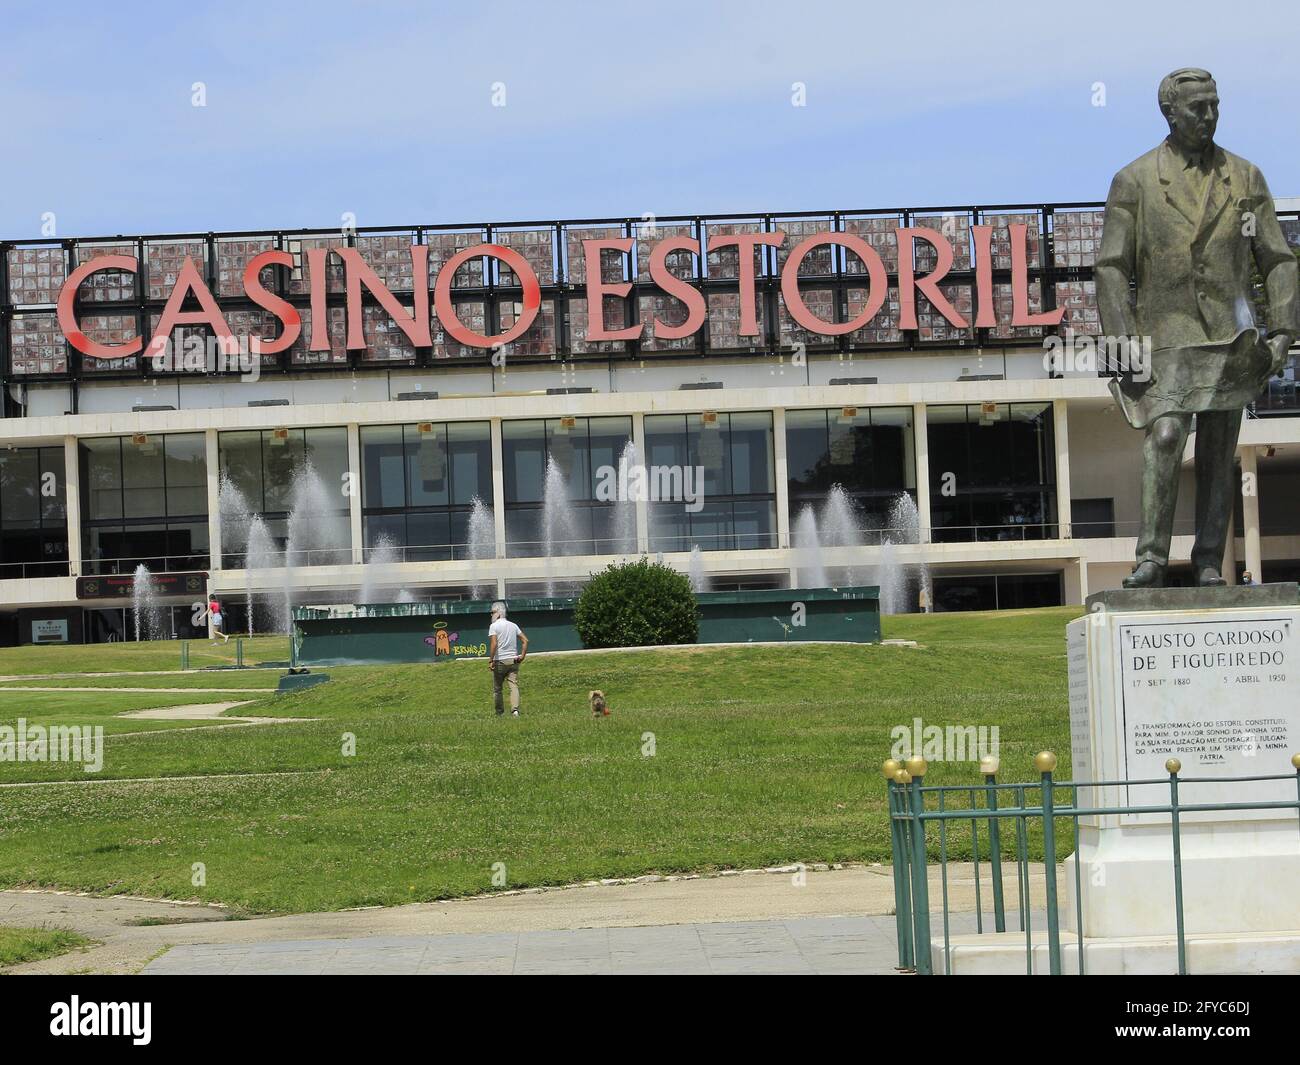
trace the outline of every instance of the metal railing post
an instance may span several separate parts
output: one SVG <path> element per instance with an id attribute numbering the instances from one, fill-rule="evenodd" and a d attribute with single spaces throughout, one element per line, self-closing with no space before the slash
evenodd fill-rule
<path id="1" fill-rule="evenodd" d="M 912 861 L 911 868 L 915 966 L 918 974 L 932 975 L 932 966 L 929 918 L 926 841 L 924 823 L 920 816 L 924 811 L 924 802 L 921 787 L 928 765 L 924 758 L 915 757 L 907 760 L 905 766 L 911 778 L 909 788 L 910 792 L 912 847 Z"/>
<path id="2" fill-rule="evenodd" d="M 996 932 L 1006 932 L 1003 877 L 1000 848 L 1000 834 L 999 817 L 990 816 L 989 821 L 991 874 L 994 908 L 995 928 Z M 997 811 L 998 805 L 996 783 L 996 776 L 999 766 L 999 760 L 996 756 L 986 755 L 981 761 L 980 767 L 985 779 L 986 803 L 990 811 Z"/>
<path id="3" fill-rule="evenodd" d="M 901 825 L 895 814 L 901 812 L 901 798 L 905 794 L 895 778 L 903 771 L 899 763 L 892 758 L 883 763 L 882 772 L 886 781 L 892 858 L 892 872 L 895 900 L 896 934 L 899 969 L 911 969 L 914 963 L 911 936 L 911 920 L 908 896 L 908 882 L 909 871 Z"/>
<path id="4" fill-rule="evenodd" d="M 244 637 L 236 637 L 236 658 L 235 663 L 237 668 L 242 668 L 244 664 L 243 651 Z"/>
<path id="5" fill-rule="evenodd" d="M 1041 775 L 1041 804 L 1043 815 L 1045 890 L 1050 975 L 1061 975 L 1061 960 L 1057 896 L 1054 819 L 1053 772 L 1057 764 L 1057 758 L 1052 751 L 1043 751 L 1035 756 L 1034 762 Z"/>
<path id="6" fill-rule="evenodd" d="M 1178 965 L 1179 975 L 1187 975 L 1181 859 L 1179 803 L 1178 794 L 1178 774 L 1181 769 L 1181 761 L 1176 758 L 1170 758 L 1164 765 L 1170 776 L 1172 845 Z"/>

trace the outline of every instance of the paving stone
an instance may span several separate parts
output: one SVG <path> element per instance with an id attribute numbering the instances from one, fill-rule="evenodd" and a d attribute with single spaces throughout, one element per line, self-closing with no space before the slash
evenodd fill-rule
<path id="1" fill-rule="evenodd" d="M 890 973 L 896 963 L 893 919 L 864 917 L 821 918 L 507 933 L 462 934 L 281 941 L 242 945 L 188 945 L 174 948 L 145 968 L 147 973 L 160 975 L 209 974 L 601 974 Z"/>

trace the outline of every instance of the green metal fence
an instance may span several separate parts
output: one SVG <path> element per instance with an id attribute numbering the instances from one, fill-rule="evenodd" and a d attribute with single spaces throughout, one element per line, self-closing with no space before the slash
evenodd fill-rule
<path id="1" fill-rule="evenodd" d="M 1174 757 L 1167 761 L 1168 778 L 1089 781 L 1055 781 L 1057 757 L 1045 750 L 1033 759 L 1040 776 L 1038 783 L 997 783 L 998 759 L 987 756 L 980 762 L 983 785 L 925 785 L 926 759 L 885 760 L 882 769 L 888 791 L 899 969 L 929 976 L 932 971 L 928 862 L 936 850 L 940 871 L 944 972 L 951 972 L 951 933 L 948 869 L 949 825 L 956 830 L 968 825 L 973 859 L 977 935 L 985 932 L 981 877 L 981 825 L 985 825 L 994 932 L 1007 931 L 1004 850 L 1011 849 L 1019 930 L 1025 934 L 1026 973 L 1032 975 L 1034 946 L 1030 896 L 1029 836 L 1036 824 L 1042 833 L 1049 974 L 1060 975 L 1063 969 L 1058 907 L 1058 871 L 1055 857 L 1057 822 L 1064 817 L 1072 823 L 1077 842 L 1080 818 L 1126 814 L 1169 814 L 1172 839 L 1172 882 L 1179 975 L 1188 973 L 1184 920 L 1180 816 L 1188 813 L 1282 809 L 1295 809 L 1300 831 L 1300 753 L 1290 759 L 1296 773 L 1242 777 L 1180 777 L 1181 763 Z M 1187 804 L 1179 801 L 1179 784 L 1267 782 L 1290 779 L 1296 781 L 1297 801 Z M 1157 805 L 1104 806 L 1079 803 L 1080 790 L 1134 785 L 1167 785 L 1169 802 Z M 1079 974 L 1086 974 L 1082 908 L 1081 860 L 1073 862 Z M 1009 820 L 1014 840 L 1004 845 L 1001 828 Z M 1069 795 L 1066 802 L 1058 802 L 1058 791 Z M 951 805 L 964 797 L 965 807 Z"/>

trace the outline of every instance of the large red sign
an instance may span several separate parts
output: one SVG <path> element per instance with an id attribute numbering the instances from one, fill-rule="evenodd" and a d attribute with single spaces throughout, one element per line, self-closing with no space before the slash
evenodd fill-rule
<path id="1" fill-rule="evenodd" d="M 306 255 L 312 313 L 309 351 L 328 352 L 326 263 L 331 253 L 343 261 L 346 279 L 347 349 L 366 349 L 362 326 L 363 288 L 370 292 L 415 347 L 430 346 L 430 306 L 445 330 L 463 345 L 487 349 L 510 343 L 528 331 L 541 306 L 541 286 L 533 269 L 521 253 L 500 244 L 485 243 L 460 250 L 443 265 L 430 287 L 428 245 L 412 244 L 413 306 L 408 310 L 353 247 L 309 248 Z M 829 231 L 809 235 L 790 250 L 779 275 L 782 297 L 794 322 L 812 333 L 835 337 L 862 328 L 878 313 L 887 296 L 887 270 L 875 248 L 853 233 Z M 955 249 L 941 232 L 922 226 L 897 228 L 899 329 L 916 330 L 918 291 L 955 328 L 993 328 L 999 324 L 994 311 L 992 253 L 993 225 L 974 225 L 976 321 L 967 322 L 939 287 L 953 266 Z M 482 257 L 495 258 L 516 275 L 522 288 L 522 312 L 508 331 L 487 336 L 467 328 L 458 318 L 452 296 L 452 278 L 463 263 Z M 825 321 L 812 313 L 799 290 L 799 267 L 815 248 L 837 244 L 860 261 L 868 279 L 869 297 L 854 320 L 843 322 Z M 172 330 L 179 326 L 206 325 L 221 344 L 239 343 L 192 258 L 186 258 L 169 295 L 145 356 L 163 355 Z M 68 342 L 85 356 L 118 360 L 142 353 L 143 337 L 112 344 L 93 341 L 82 331 L 76 317 L 75 298 L 79 286 L 98 271 L 139 272 L 139 262 L 134 256 L 110 254 L 91 259 L 74 269 L 61 288 L 57 305 L 58 322 Z M 687 236 L 671 236 L 657 243 L 649 259 L 650 282 L 686 307 L 686 321 L 677 325 L 653 319 L 654 336 L 667 340 L 689 337 L 703 326 L 708 312 L 704 293 L 671 271 L 666 258 L 677 251 L 701 256 L 700 241 Z M 299 310 L 261 284 L 259 273 L 269 266 L 293 266 L 290 252 L 269 249 L 249 260 L 243 273 L 243 291 L 248 299 L 280 321 L 281 335 L 261 343 L 260 352 L 273 355 L 289 348 L 303 331 Z M 785 246 L 786 232 L 717 234 L 709 239 L 709 252 L 725 247 L 737 249 L 741 337 L 761 334 L 755 308 L 756 248 Z M 1055 326 L 1062 320 L 1063 308 L 1036 313 L 1030 310 L 1026 223 L 1010 224 L 1012 327 Z M 627 237 L 582 240 L 588 307 L 601 308 L 607 298 L 628 298 L 632 282 L 604 280 L 600 266 L 603 251 L 631 254 L 633 239 Z M 601 314 L 594 314 L 586 338 L 590 341 L 638 340 L 646 322 L 608 329 Z M 933 247 L 934 268 L 918 277 L 915 246 L 918 241 Z M 192 296 L 198 309 L 182 309 Z"/>

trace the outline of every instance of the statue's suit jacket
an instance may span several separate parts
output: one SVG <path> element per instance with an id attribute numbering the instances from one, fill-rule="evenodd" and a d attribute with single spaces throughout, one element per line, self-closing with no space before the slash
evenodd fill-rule
<path id="1" fill-rule="evenodd" d="M 1113 180 L 1106 205 L 1102 244 L 1096 267 L 1096 289 L 1103 330 L 1110 337 L 1151 337 L 1151 374 L 1146 382 L 1131 374 L 1112 381 L 1111 388 L 1131 424 L 1140 428 L 1165 413 L 1240 409 L 1256 397 L 1267 382 L 1271 355 L 1261 338 L 1281 332 L 1296 334 L 1300 285 L 1296 261 L 1277 220 L 1273 200 L 1262 174 L 1253 164 L 1212 144 L 1209 175 L 1201 196 L 1179 153 L 1166 141 L 1119 171 Z M 1252 287 L 1252 262 L 1263 276 L 1268 308 L 1267 330 L 1256 321 Z"/>

